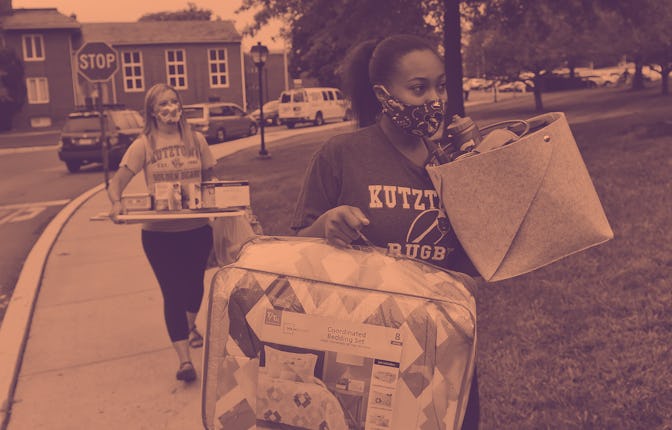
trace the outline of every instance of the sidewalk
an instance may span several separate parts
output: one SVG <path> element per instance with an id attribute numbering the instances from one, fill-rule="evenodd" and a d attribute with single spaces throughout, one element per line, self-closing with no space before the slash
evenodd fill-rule
<path id="1" fill-rule="evenodd" d="M 12 298 L 0 332 L 2 371 L 0 386 L 3 406 L 12 405 L 4 428 L 9 430 L 136 429 L 165 429 L 186 430 L 203 428 L 200 416 L 200 383 L 186 384 L 174 379 L 178 363 L 164 325 L 160 290 L 142 250 L 139 224 L 119 225 L 103 221 L 89 221 L 92 216 L 110 209 L 103 186 L 98 186 L 82 196 L 73 209 L 64 208 L 65 215 L 55 217 L 35 247 L 45 249 L 43 259 L 28 257 L 17 286 L 18 295 Z M 221 158 L 242 149 L 259 145 L 259 135 L 211 146 L 216 158 Z M 205 280 L 206 292 L 197 324 L 205 331 L 208 292 L 215 269 L 208 269 Z M 314 127 L 274 133 L 266 138 L 267 143 L 292 135 L 317 131 Z M 144 178 L 139 175 L 133 179 L 126 192 L 144 191 Z M 202 348 L 191 351 L 199 378 L 202 374 Z M 326 125 L 318 130 L 353 127 L 349 122 Z"/>

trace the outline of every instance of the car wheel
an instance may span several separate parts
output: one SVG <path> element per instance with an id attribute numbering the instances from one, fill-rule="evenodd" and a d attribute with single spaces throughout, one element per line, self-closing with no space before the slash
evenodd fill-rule
<path id="1" fill-rule="evenodd" d="M 216 135 L 216 141 L 219 143 L 224 142 L 226 138 L 226 133 L 224 129 L 221 128 L 217 130 Z"/>
<path id="2" fill-rule="evenodd" d="M 320 126 L 324 124 L 324 121 L 323 116 L 321 112 L 318 112 L 316 115 L 314 122 L 315 127 L 316 126 Z"/>
<path id="3" fill-rule="evenodd" d="M 271 125 L 273 126 L 277 126 L 279 124 L 278 119 L 277 117 L 272 117 L 271 121 Z"/>
<path id="4" fill-rule="evenodd" d="M 66 161 L 66 166 L 69 172 L 74 173 L 78 172 L 80 170 L 81 164 L 80 162 L 76 161 Z"/>
<path id="5" fill-rule="evenodd" d="M 295 123 L 290 122 L 286 124 L 286 127 L 289 129 L 294 129 L 295 127 Z"/>
<path id="6" fill-rule="evenodd" d="M 257 134 L 257 130 L 258 130 L 257 126 L 255 123 L 251 123 L 249 129 L 248 134 L 249 136 L 253 136 L 253 135 Z"/>

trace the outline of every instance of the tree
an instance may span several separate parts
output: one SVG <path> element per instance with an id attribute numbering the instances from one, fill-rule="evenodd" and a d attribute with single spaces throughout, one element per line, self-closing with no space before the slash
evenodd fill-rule
<path id="1" fill-rule="evenodd" d="M 289 54 L 290 72 L 294 77 L 299 77 L 303 74 L 316 78 L 323 85 L 340 86 L 340 70 L 341 62 L 349 48 L 364 40 L 381 38 L 391 34 L 410 33 L 439 40 L 434 28 L 425 19 L 426 13 L 422 3 L 414 0 L 265 0 L 244 0 L 238 11 L 245 11 L 259 8 L 254 17 L 254 23 L 244 30 L 244 34 L 252 36 L 272 19 L 278 19 L 285 25 L 281 35 L 290 42 L 292 49 Z"/>
<path id="2" fill-rule="evenodd" d="M 461 51 L 462 49 L 460 4 L 460 0 L 444 0 L 444 17 L 443 22 L 444 36 L 443 43 L 445 54 L 445 59 L 446 75 L 453 79 L 447 79 L 447 91 L 448 95 L 447 110 L 446 114 L 448 118 L 452 118 L 454 115 L 465 116 L 464 100 L 463 95 L 463 73 L 462 66 L 463 64 Z"/>
<path id="3" fill-rule="evenodd" d="M 207 21 L 211 19 L 212 14 L 212 10 L 198 8 L 195 3 L 189 2 L 187 8 L 177 11 L 168 11 L 148 13 L 140 17 L 138 21 L 187 21 L 200 20 Z"/>
<path id="4" fill-rule="evenodd" d="M 0 130 L 6 131 L 11 129 L 12 125 L 12 118 L 22 107 L 26 99 L 26 90 L 23 66 L 14 50 L 7 48 L 0 48 Z"/>
<path id="5" fill-rule="evenodd" d="M 597 0 L 604 9 L 614 13 L 617 17 L 613 20 L 616 24 L 610 34 L 635 63 L 635 73 L 633 79 L 633 90 L 644 88 L 642 68 L 646 64 L 654 65 L 653 70 L 660 72 L 662 79 L 661 87 L 663 95 L 669 93 L 668 77 L 672 70 L 672 19 L 672 0 L 639 0 L 635 2 L 628 0 Z"/>
<path id="6" fill-rule="evenodd" d="M 469 58 L 484 59 L 482 67 L 486 75 L 497 78 L 519 79 L 522 72 L 531 73 L 534 93 L 536 111 L 543 111 L 542 93 L 546 76 L 559 66 L 568 66 L 572 74 L 575 66 L 591 57 L 600 50 L 600 38 L 595 38 L 594 29 L 599 19 L 592 0 L 484 0 L 481 6 L 477 7 L 470 39 L 479 45 L 469 48 Z"/>

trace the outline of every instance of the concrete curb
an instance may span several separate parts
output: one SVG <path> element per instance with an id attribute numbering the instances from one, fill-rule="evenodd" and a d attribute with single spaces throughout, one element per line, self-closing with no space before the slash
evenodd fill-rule
<path id="1" fill-rule="evenodd" d="M 103 183 L 82 194 L 65 206 L 52 220 L 42 233 L 26 258 L 0 328 L 0 344 L 3 348 L 0 352 L 0 415 L 0 428 L 5 429 L 11 412 L 11 404 L 15 387 L 21 364 L 23 352 L 28 335 L 33 312 L 38 294 L 44 268 L 51 249 L 67 221 L 87 200 L 105 188 Z"/>

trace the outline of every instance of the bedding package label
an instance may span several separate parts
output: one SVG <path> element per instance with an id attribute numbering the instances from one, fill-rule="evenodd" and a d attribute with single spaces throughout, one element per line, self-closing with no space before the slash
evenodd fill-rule
<path id="1" fill-rule="evenodd" d="M 348 429 L 387 430 L 392 429 L 392 418 L 403 346 L 402 332 L 394 328 L 355 322 L 270 308 L 266 308 L 259 338 L 266 344 L 283 345 L 301 349 L 302 354 L 279 351 L 267 346 L 265 368 L 260 368 L 262 376 L 274 375 L 295 381 L 307 382 L 306 369 L 314 383 L 323 385 L 338 402 L 343 418 L 342 424 L 333 427 Z"/>

